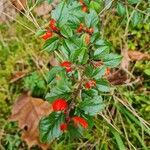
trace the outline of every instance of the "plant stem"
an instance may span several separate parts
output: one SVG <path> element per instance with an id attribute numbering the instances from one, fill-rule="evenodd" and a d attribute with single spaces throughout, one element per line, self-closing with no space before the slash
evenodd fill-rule
<path id="1" fill-rule="evenodd" d="M 79 70 L 78 72 L 78 80 L 80 81 L 78 87 L 73 93 L 73 97 L 71 102 L 69 106 L 69 108 L 67 112 L 67 116 L 66 114 L 67 118 L 68 118 L 71 110 L 74 109 L 75 105 L 76 98 L 77 98 L 80 93 L 82 89 L 82 85 L 84 78 L 83 79 L 84 71 L 81 76 Z"/>

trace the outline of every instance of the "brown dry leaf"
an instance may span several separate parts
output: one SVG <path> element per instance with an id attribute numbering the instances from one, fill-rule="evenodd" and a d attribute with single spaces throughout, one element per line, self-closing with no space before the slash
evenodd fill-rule
<path id="1" fill-rule="evenodd" d="M 19 72 L 15 72 L 12 76 L 10 82 L 11 83 L 15 82 L 22 78 L 26 76 L 28 72 L 24 71 L 17 71 Z"/>
<path id="2" fill-rule="evenodd" d="M 13 21 L 15 18 L 17 14 L 17 13 L 14 7 L 9 0 L 0 0 L 0 24 L 3 23 L 5 23 L 9 21 Z"/>
<path id="3" fill-rule="evenodd" d="M 113 85 L 120 85 L 124 84 L 127 79 L 127 74 L 122 70 L 118 70 L 116 71 L 112 73 L 111 72 L 111 76 L 110 74 L 107 78 L 109 82 Z"/>
<path id="4" fill-rule="evenodd" d="M 23 10 L 26 6 L 27 2 L 27 0 L 11 0 L 12 4 L 19 10 Z"/>
<path id="5" fill-rule="evenodd" d="M 51 10 L 52 12 L 52 9 L 54 9 L 60 1 L 61 0 L 55 0 L 50 4 L 47 3 L 49 2 L 45 2 L 43 3 L 39 6 L 34 9 L 34 11 L 36 14 L 36 15 L 40 16 L 44 16 L 48 15 Z"/>
<path id="6" fill-rule="evenodd" d="M 12 111 L 12 115 L 10 116 L 10 120 L 13 121 L 18 121 L 18 124 L 21 129 L 24 129 L 22 135 L 22 140 L 24 140 L 30 148 L 31 147 L 34 145 L 37 145 L 41 147 L 44 150 L 48 149 L 49 146 L 50 145 L 41 143 L 39 139 L 39 133 L 38 126 L 40 118 L 47 115 L 51 113 L 52 109 L 50 104 L 49 103 L 38 98 L 34 98 L 25 93 L 18 98 L 18 99 L 14 105 Z"/>
<path id="7" fill-rule="evenodd" d="M 128 55 L 131 60 L 133 61 L 146 60 L 150 60 L 150 55 L 148 54 L 137 51 L 128 51 Z"/>

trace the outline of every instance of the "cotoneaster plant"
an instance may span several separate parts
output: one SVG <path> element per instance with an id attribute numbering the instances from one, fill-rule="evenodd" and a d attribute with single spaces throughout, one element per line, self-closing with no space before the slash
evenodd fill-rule
<path id="1" fill-rule="evenodd" d="M 48 73 L 48 84 L 49 90 L 45 98 L 48 102 L 52 104 L 52 113 L 45 117 L 41 119 L 39 124 L 40 138 L 41 142 L 48 143 L 55 139 L 63 136 L 67 137 L 80 136 L 86 131 L 92 128 L 91 124 L 94 117 L 104 109 L 105 109 L 105 103 L 103 97 L 101 96 L 103 93 L 110 92 L 111 88 L 109 83 L 107 80 L 107 76 L 111 73 L 110 70 L 118 66 L 121 60 L 121 55 L 111 53 L 112 45 L 108 42 L 101 38 L 100 29 L 100 22 L 98 12 L 95 8 L 93 4 L 98 3 L 93 1 L 87 0 L 77 0 L 79 1 L 71 0 L 63 0 L 56 8 L 56 9 L 52 11 L 49 26 L 40 33 L 42 33 L 41 37 L 45 41 L 44 48 L 50 55 L 53 54 L 60 64 L 59 66 L 53 66 Z"/>

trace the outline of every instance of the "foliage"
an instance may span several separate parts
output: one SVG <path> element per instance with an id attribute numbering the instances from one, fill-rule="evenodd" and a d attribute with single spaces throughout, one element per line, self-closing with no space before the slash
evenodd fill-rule
<path id="1" fill-rule="evenodd" d="M 48 117 L 42 119 L 40 123 L 40 133 L 41 141 L 46 143 L 55 139 L 61 136 L 62 134 L 60 127 L 63 122 L 67 124 L 68 127 L 67 134 L 73 130 L 77 130 L 73 123 L 72 119 L 74 115 L 83 116 L 86 121 L 90 123 L 89 117 L 95 115 L 103 110 L 104 106 L 103 101 L 101 95 L 100 97 L 101 92 L 108 92 L 110 91 L 108 82 L 103 75 L 99 74 L 99 70 L 102 67 L 106 68 L 108 67 L 112 68 L 117 67 L 121 60 L 121 56 L 116 54 L 110 53 L 111 48 L 109 43 L 103 40 L 98 33 L 99 29 L 99 22 L 98 15 L 95 10 L 91 9 L 88 10 L 88 13 L 83 13 L 81 7 L 83 5 L 75 1 L 74 2 L 68 1 L 69 2 L 62 1 L 52 12 L 52 18 L 50 22 L 50 28 L 48 32 L 51 30 L 52 34 L 48 35 L 46 32 L 46 39 L 44 38 L 46 41 L 44 45 L 44 50 L 50 53 L 54 52 L 54 55 L 56 51 L 59 59 L 61 58 L 60 63 L 62 63 L 62 69 L 56 66 L 51 69 L 48 74 L 52 75 L 49 83 L 50 91 L 46 95 L 46 99 L 51 102 L 56 101 L 60 98 L 65 98 L 69 104 L 69 108 L 65 111 L 66 115 L 62 116 L 60 112 L 56 113 L 55 112 L 51 113 Z M 94 61 L 102 61 L 102 66 L 95 68 L 93 64 Z M 89 91 L 88 96 L 84 93 L 90 89 L 94 89 L 97 94 L 93 96 Z M 94 72 L 93 76 L 86 76 L 85 72 L 89 72 L 90 68 L 90 72 Z M 72 128 L 74 125 L 74 129 Z M 102 73 L 105 74 L 105 72 Z"/>
<path id="2" fill-rule="evenodd" d="M 40 40 L 37 41 L 27 30 L 17 25 L 17 34 L 10 38 L 5 31 L 9 29 L 6 25 L 1 27 L 4 40 L 1 40 L 0 57 L 0 64 L 2 68 L 0 71 L 0 90 L 2 91 L 0 95 L 1 115 L 0 117 L 5 119 L 0 119 L 1 125 L 5 127 L 4 123 L 10 112 L 10 106 L 20 91 L 25 88 L 31 91 L 33 96 L 46 98 L 51 104 L 56 95 L 59 94 L 66 99 L 68 104 L 71 102 L 70 95 L 79 85 L 75 84 L 75 80 L 70 81 L 72 74 L 74 74 L 74 78 L 78 80 L 78 72 L 76 66 L 80 65 L 86 67 L 85 76 L 90 79 L 98 81 L 99 85 L 88 90 L 84 87 L 82 91 L 83 95 L 77 99 L 76 109 L 70 114 L 80 115 L 88 121 L 89 128 L 89 132 L 83 131 L 82 126 L 78 128 L 74 128 L 74 126 L 69 126 L 69 132 L 61 132 L 61 137 L 56 140 L 53 140 L 53 149 L 86 149 L 90 147 L 92 149 L 128 149 L 149 149 L 149 128 L 145 127 L 143 120 L 140 120 L 139 117 L 132 112 L 133 108 L 129 110 L 130 106 L 134 107 L 140 116 L 149 122 L 150 118 L 147 114 L 150 112 L 148 91 L 149 87 L 149 64 L 148 59 L 130 62 L 130 70 L 134 77 L 126 84 L 113 88 L 108 85 L 107 81 L 103 79 L 106 69 L 106 66 L 103 65 L 97 68 L 93 68 L 93 64 L 87 65 L 87 59 L 97 61 L 102 58 L 104 54 L 111 51 L 119 53 L 124 47 L 126 43 L 122 43 L 122 40 L 125 34 L 125 28 L 129 20 L 128 32 L 126 41 L 129 50 L 133 51 L 134 50 L 147 53 L 149 49 L 149 28 L 148 5 L 147 1 L 141 1 L 128 0 L 128 4 L 123 1 L 119 1 L 111 3 L 108 1 L 104 3 L 99 1 L 86 1 L 85 2 L 89 9 L 95 10 L 100 16 L 101 21 L 96 28 L 95 26 L 94 32 L 101 30 L 101 35 L 93 33 L 91 37 L 91 46 L 95 42 L 93 53 L 90 53 L 91 58 L 86 56 L 81 58 L 79 53 L 84 54 L 92 47 L 85 45 L 89 48 L 77 50 L 79 45 L 79 40 L 75 40 L 78 44 L 74 44 L 71 39 L 72 33 L 80 36 L 84 31 L 81 33 L 76 33 L 76 29 L 80 26 L 73 25 L 73 22 L 67 22 L 68 28 L 63 29 L 59 23 L 57 25 L 64 37 L 60 38 L 61 40 L 56 43 L 60 46 L 58 48 L 56 44 L 53 45 L 56 51 L 50 50 L 52 48 L 44 49 L 51 55 L 54 51 L 54 55 L 60 63 L 62 59 L 75 63 L 75 65 L 71 66 L 72 72 L 65 72 L 68 70 L 64 67 L 60 66 L 49 68 L 48 62 L 49 57 L 47 53 L 43 53 L 39 52 L 43 44 Z M 20 132 L 21 131 L 17 130 L 14 137 L 16 142 L 12 142 L 11 138 L 15 127 L 11 125 L 11 129 L 5 128 L 1 133 L 6 132 L 0 138 L 2 142 L 2 148 L 8 149 L 8 146 L 18 149 L 21 148 L 26 149 L 18 137 Z M 12 72 L 14 73 L 20 69 L 20 65 L 17 64 L 18 60 L 23 60 L 19 57 L 24 55 L 23 63 L 30 74 L 22 80 L 17 81 L 17 84 L 9 84 L 9 80 Z M 81 133 L 85 135 L 80 138 L 75 138 L 72 142 L 70 138 L 71 134 L 81 137 Z M 30 24 L 26 19 L 18 18 L 23 23 L 30 26 L 33 29 Z M 38 59 L 44 62 L 46 66 L 38 66 L 39 64 Z M 116 97 L 122 99 L 129 108 L 123 105 Z M 85 33 L 81 38 L 83 43 L 87 33 Z M 12 23 L 10 33 L 16 24 L 17 23 Z M 76 17 L 70 20 L 79 23 Z M 35 82 L 35 79 L 41 80 L 42 84 Z M 129 18 L 134 10 L 135 11 L 130 21 Z M 97 102 L 96 99 L 100 94 L 103 99 L 99 98 Z M 81 11 L 82 16 L 79 16 L 82 18 L 86 14 Z M 70 56 L 74 49 L 78 51 Z M 37 87 L 40 88 L 39 92 L 35 92 Z M 62 78 L 68 79 L 70 80 L 58 80 Z M 45 30 L 39 34 L 43 34 L 47 31 Z M 93 118 L 93 115 L 98 113 L 98 115 Z M 43 24 L 43 20 L 37 20 Z M 107 9 L 103 10 L 108 3 Z M 141 5 L 135 6 L 140 2 Z M 63 38 L 69 38 L 64 41 Z M 63 86 L 62 87 L 63 83 L 68 83 Z M 65 22 L 61 22 L 62 26 Z M 53 36 L 57 36 L 56 32 Z M 95 41 L 98 37 L 99 41 Z M 104 113 L 100 113 L 102 109 Z M 98 103 L 101 105 L 94 105 Z M 14 37 L 17 36 L 18 40 Z M 81 66 L 80 71 L 83 69 Z M 47 92 L 49 93 L 44 97 Z M 8 38 L 10 42 L 8 44 Z M 107 92 L 111 90 L 111 93 Z M 69 29 L 70 26 L 72 30 Z"/>

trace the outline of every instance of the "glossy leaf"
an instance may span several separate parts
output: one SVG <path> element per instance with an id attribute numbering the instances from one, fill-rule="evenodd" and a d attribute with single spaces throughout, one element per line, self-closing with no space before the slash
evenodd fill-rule
<path id="1" fill-rule="evenodd" d="M 104 92 L 110 92 L 110 86 L 107 80 L 101 79 L 96 81 L 96 86 L 99 91 Z"/>
<path id="2" fill-rule="evenodd" d="M 68 26 L 63 26 L 61 29 L 61 33 L 64 37 L 69 38 L 67 37 L 72 37 L 73 35 L 72 29 Z"/>
<path id="3" fill-rule="evenodd" d="M 50 115 L 41 119 L 39 124 L 40 136 L 41 142 L 44 143 L 49 142 L 55 139 L 56 138 L 58 138 L 62 133 L 61 129 L 60 131 L 60 126 L 61 124 L 64 120 L 64 115 L 60 113 L 52 112 Z"/>
<path id="4" fill-rule="evenodd" d="M 79 104 L 79 108 L 85 112 L 85 114 L 87 114 L 93 116 L 97 114 L 98 112 L 102 111 L 105 106 L 102 101 L 102 97 L 100 96 L 96 96 L 98 97 L 94 97 L 90 99 L 87 98 Z"/>
<path id="5" fill-rule="evenodd" d="M 45 51 L 46 50 L 47 52 L 51 52 L 56 50 L 58 46 L 58 41 L 59 43 L 58 37 L 54 37 L 46 41 L 43 47 Z"/>
<path id="6" fill-rule="evenodd" d="M 122 58 L 120 55 L 111 53 L 106 55 L 105 55 L 103 59 L 102 57 L 103 62 L 105 66 L 113 68 L 113 67 L 117 67 L 120 63 Z"/>
<path id="7" fill-rule="evenodd" d="M 118 2 L 117 5 L 117 12 L 120 16 L 124 16 L 126 12 L 126 8 L 125 7 L 122 3 Z"/>
<path id="8" fill-rule="evenodd" d="M 54 79 L 59 72 L 63 70 L 63 68 L 59 66 L 56 66 L 52 68 L 47 74 L 47 78 L 49 83 Z"/>

